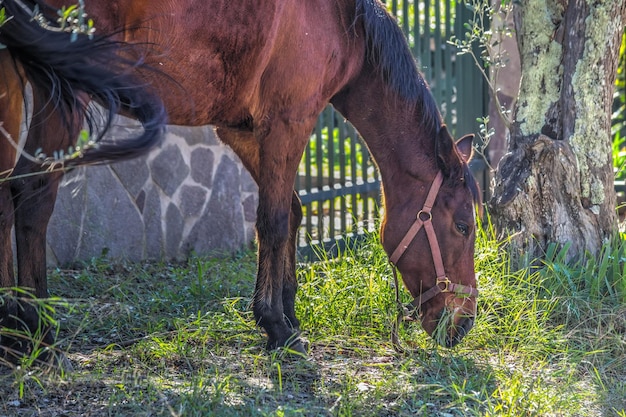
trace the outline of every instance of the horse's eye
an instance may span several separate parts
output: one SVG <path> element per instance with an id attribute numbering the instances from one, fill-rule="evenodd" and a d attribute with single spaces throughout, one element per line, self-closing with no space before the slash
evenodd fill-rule
<path id="1" fill-rule="evenodd" d="M 459 223 L 455 223 L 455 226 L 458 232 L 462 234 L 464 236 L 468 236 L 469 234 L 470 229 L 468 225 L 467 224 L 458 222 Z"/>

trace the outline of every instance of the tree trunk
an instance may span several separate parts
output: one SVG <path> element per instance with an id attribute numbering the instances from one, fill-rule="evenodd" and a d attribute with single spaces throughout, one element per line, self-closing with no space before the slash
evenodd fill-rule
<path id="1" fill-rule="evenodd" d="M 617 230 L 610 121 L 617 61 L 626 12 L 626 0 L 587 1 L 583 0 L 527 0 L 516 4 L 514 14 L 517 40 L 520 54 L 522 78 L 506 155 L 498 166 L 490 208 L 496 227 L 502 234 L 511 236 L 511 246 L 520 256 L 541 257 L 547 245 L 554 241 L 560 245 L 571 244 L 567 259 L 578 259 L 586 250 L 595 253 Z"/>

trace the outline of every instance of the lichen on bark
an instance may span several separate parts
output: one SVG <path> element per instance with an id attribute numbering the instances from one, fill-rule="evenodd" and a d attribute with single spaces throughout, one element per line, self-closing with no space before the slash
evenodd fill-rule
<path id="1" fill-rule="evenodd" d="M 528 135 L 540 132 L 545 122 L 545 117 L 551 107 L 558 99 L 560 93 L 562 69 L 561 63 L 562 53 L 562 45 L 555 40 L 556 27 L 562 18 L 563 8 L 558 2 L 541 0 L 530 0 L 519 10 L 522 14 L 521 18 L 524 22 L 523 26 L 517 26 L 521 57 L 523 78 L 520 87 L 518 107 L 516 113 L 516 120 L 523 135 Z"/>
<path id="2" fill-rule="evenodd" d="M 574 132 L 572 136 L 568 138 L 577 156 L 581 182 L 581 197 L 589 199 L 592 211 L 598 211 L 597 206 L 604 203 L 606 196 L 605 190 L 606 182 L 591 172 L 603 168 L 611 158 L 609 153 L 611 141 L 607 126 L 607 110 L 610 105 L 605 94 L 598 93 L 606 89 L 606 70 L 603 65 L 607 55 L 613 46 L 611 38 L 607 39 L 607 33 L 613 33 L 618 30 L 620 19 L 615 19 L 612 13 L 614 8 L 611 0 L 603 2 L 593 1 L 588 3 L 590 7 L 589 14 L 585 20 L 585 43 L 583 53 L 578 62 L 572 77 L 572 88 L 574 96 L 577 117 L 575 121 Z"/>

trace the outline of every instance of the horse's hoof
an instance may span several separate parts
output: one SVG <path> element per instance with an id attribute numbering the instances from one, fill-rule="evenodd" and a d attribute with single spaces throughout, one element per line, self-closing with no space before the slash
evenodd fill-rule
<path id="1" fill-rule="evenodd" d="M 308 357 L 308 351 L 307 347 L 308 344 L 303 343 L 303 341 L 299 339 L 293 343 L 283 348 L 285 352 L 291 355 L 296 356 L 300 356 L 304 358 Z"/>
<path id="2" fill-rule="evenodd" d="M 272 356 L 288 362 L 295 361 L 308 360 L 308 353 L 304 347 L 302 343 L 295 343 L 287 347 L 281 347 L 273 351 Z"/>
<path id="3" fill-rule="evenodd" d="M 30 359 L 29 356 L 33 354 L 28 350 L 0 347 L 3 352 L 0 355 L 0 365 L 4 365 L 8 368 L 13 369 L 26 363 L 30 363 L 34 366 L 38 367 L 47 372 L 62 374 L 74 371 L 73 365 L 64 353 L 57 351 L 44 351 L 35 358 Z"/>
<path id="4" fill-rule="evenodd" d="M 55 351 L 49 351 L 42 355 L 38 359 L 38 363 L 48 371 L 52 373 L 65 374 L 74 371 L 74 367 L 68 358 L 63 352 Z"/>
<path id="5" fill-rule="evenodd" d="M 22 358 L 29 354 L 29 350 L 26 344 L 21 341 L 14 338 L 0 337 L 0 360 L 6 365 L 10 367 L 14 367 L 20 364 Z"/>
<path id="6" fill-rule="evenodd" d="M 267 341 L 266 349 L 270 352 L 278 351 L 282 355 L 288 355 L 296 357 L 302 357 L 306 358 L 308 355 L 308 342 L 303 340 L 299 335 L 294 335 L 283 344 L 274 343 Z"/>

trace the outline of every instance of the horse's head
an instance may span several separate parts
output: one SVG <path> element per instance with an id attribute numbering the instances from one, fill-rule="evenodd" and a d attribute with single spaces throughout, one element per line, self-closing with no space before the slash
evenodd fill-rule
<path id="1" fill-rule="evenodd" d="M 472 135 L 465 136 L 455 144 L 444 125 L 437 136 L 436 145 L 438 172 L 434 172 L 428 182 L 415 182 L 415 189 L 403 190 L 407 193 L 405 204 L 389 207 L 382 228 L 382 242 L 392 262 L 401 273 L 405 285 L 414 298 L 413 305 L 419 315 L 424 330 L 440 344 L 451 347 L 457 344 L 473 326 L 476 314 L 477 288 L 474 267 L 474 248 L 476 232 L 475 205 L 481 203 L 479 189 L 467 165 L 472 153 Z"/>

